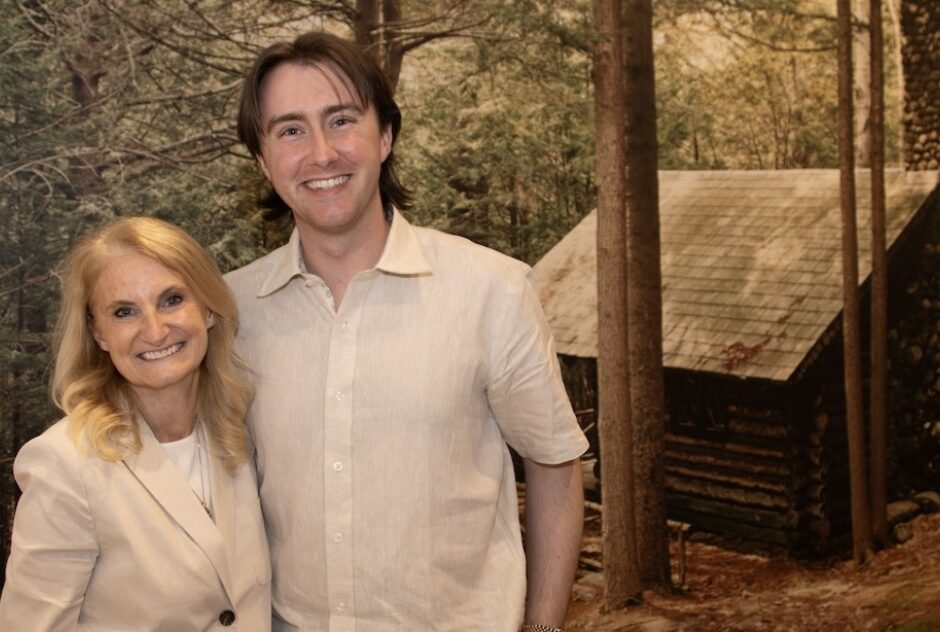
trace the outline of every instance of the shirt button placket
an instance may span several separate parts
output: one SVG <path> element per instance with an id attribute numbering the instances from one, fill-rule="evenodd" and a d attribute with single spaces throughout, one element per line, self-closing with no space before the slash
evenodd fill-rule
<path id="1" fill-rule="evenodd" d="M 326 415 L 324 451 L 324 463 L 326 471 L 325 489 L 327 554 L 328 597 L 332 614 L 330 629 L 345 630 L 355 619 L 353 576 L 353 542 L 347 538 L 352 531 L 352 449 L 351 442 L 353 403 L 351 388 L 354 376 L 357 340 L 355 334 L 357 321 L 356 293 L 351 286 L 341 306 L 342 315 L 336 315 L 330 341 L 328 373 L 326 384 Z"/>

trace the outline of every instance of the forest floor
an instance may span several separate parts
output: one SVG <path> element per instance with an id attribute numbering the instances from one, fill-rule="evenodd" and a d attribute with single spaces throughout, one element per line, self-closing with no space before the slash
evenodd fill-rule
<path id="1" fill-rule="evenodd" d="M 650 590 L 645 594 L 643 603 L 617 612 L 603 613 L 603 577 L 600 571 L 583 563 L 577 575 L 566 629 L 570 632 L 760 631 L 852 631 L 940 632 L 940 514 L 920 515 L 911 522 L 913 538 L 878 553 L 868 564 L 856 569 L 849 551 L 817 561 L 793 560 L 784 551 L 703 534 L 692 534 L 686 543 L 686 575 L 684 584 L 674 595 Z M 600 561 L 599 520 L 588 520 L 582 559 Z M 677 577 L 677 542 L 671 542 L 673 577 Z"/>

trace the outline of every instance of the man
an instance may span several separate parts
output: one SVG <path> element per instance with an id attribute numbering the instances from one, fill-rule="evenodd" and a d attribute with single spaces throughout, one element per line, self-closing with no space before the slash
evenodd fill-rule
<path id="1" fill-rule="evenodd" d="M 409 225 L 399 211 L 410 207 L 410 196 L 396 178 L 392 151 L 402 120 L 386 80 L 374 62 L 355 46 L 331 35 L 315 33 L 264 50 L 246 76 L 238 123 L 240 136 L 291 213 L 296 227 L 287 245 L 228 276 L 241 310 L 240 348 L 258 374 L 257 394 L 248 419 L 256 443 L 260 488 L 274 567 L 274 630 L 387 631 L 481 631 L 552 630 L 562 627 L 579 551 L 583 509 L 579 457 L 587 445 L 565 396 L 552 341 L 524 264 L 462 239 Z M 512 464 L 507 442 L 522 455 L 526 479 L 526 553 L 522 548 Z"/>

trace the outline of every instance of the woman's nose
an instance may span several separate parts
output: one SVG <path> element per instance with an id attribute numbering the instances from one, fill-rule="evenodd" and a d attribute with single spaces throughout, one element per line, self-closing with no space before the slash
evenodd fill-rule
<path id="1" fill-rule="evenodd" d="M 164 317 L 158 311 L 151 311 L 145 315 L 144 322 L 144 340 L 150 344 L 156 344 L 164 341 L 168 333 L 169 329 Z"/>

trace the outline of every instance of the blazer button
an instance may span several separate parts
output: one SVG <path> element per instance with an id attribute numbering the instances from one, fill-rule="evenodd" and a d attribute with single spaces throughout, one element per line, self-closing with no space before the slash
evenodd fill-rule
<path id="1" fill-rule="evenodd" d="M 219 622 L 224 626 L 230 626 L 235 621 L 236 617 L 234 612 L 230 610 L 225 610 L 220 613 L 219 618 Z"/>

